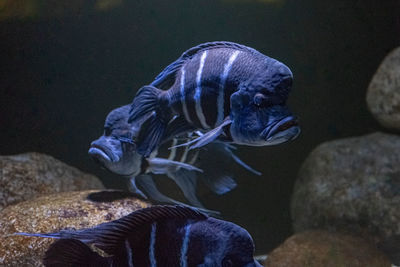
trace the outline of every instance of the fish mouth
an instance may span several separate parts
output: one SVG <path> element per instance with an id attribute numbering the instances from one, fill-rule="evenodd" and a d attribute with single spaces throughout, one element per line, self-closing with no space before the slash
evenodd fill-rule
<path id="1" fill-rule="evenodd" d="M 292 116 L 288 116 L 278 121 L 270 126 L 263 131 L 262 135 L 266 141 L 271 139 L 278 133 L 286 131 L 292 128 L 293 127 L 298 127 L 298 122 L 297 118 Z"/>
<path id="2" fill-rule="evenodd" d="M 90 156 L 91 156 L 95 159 L 101 162 L 101 161 L 114 162 L 118 161 L 114 155 L 107 149 L 101 146 L 94 144 L 92 144 L 88 152 Z"/>

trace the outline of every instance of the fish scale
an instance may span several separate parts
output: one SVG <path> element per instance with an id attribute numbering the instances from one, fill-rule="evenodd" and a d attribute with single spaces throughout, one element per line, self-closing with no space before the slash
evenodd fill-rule
<path id="1" fill-rule="evenodd" d="M 262 267 L 253 257 L 254 244 L 250 234 L 244 229 L 233 223 L 209 217 L 191 208 L 179 206 L 154 206 L 149 208 L 141 209 L 117 220 L 101 224 L 94 227 L 78 230 L 65 230 L 53 233 L 15 233 L 18 235 L 57 239 L 46 252 L 43 262 L 46 267 L 61 266 L 94 266 L 149 267 L 180 266 L 184 267 L 199 266 L 225 266 L 224 261 L 231 262 L 233 266 L 244 267 Z M 103 256 L 91 250 L 88 245 L 92 245 L 104 251 L 108 256 Z"/>
<path id="2" fill-rule="evenodd" d="M 177 75 L 179 78 L 171 88 L 175 88 L 180 87 L 179 90 L 172 89 L 168 95 L 169 105 L 173 110 L 176 110 L 178 115 L 183 115 L 187 122 L 198 128 L 206 130 L 212 127 L 217 126 L 222 122 L 223 118 L 229 114 L 229 98 L 237 85 L 230 82 L 228 87 L 225 86 L 231 67 L 240 51 L 228 48 L 222 49 L 206 51 L 193 57 L 189 63 L 182 65 L 182 69 Z M 201 57 L 207 53 L 202 66 L 201 62 Z M 196 90 L 198 93 L 198 99 L 196 99 Z M 218 121 L 217 122 L 218 114 L 221 114 Z M 202 124 L 200 117 L 204 118 Z M 217 57 L 217 62 L 212 61 Z M 200 110 L 196 106 L 200 105 Z M 182 113 L 178 112 L 182 109 Z M 231 59 L 232 55 L 235 58 Z"/>
<path id="3" fill-rule="evenodd" d="M 193 148 L 201 147 L 219 138 L 224 141 L 251 146 L 273 145 L 292 140 L 298 136 L 300 129 L 297 125 L 297 121 L 285 105 L 292 83 L 292 74 L 289 68 L 280 62 L 246 46 L 230 42 L 211 42 L 196 46 L 183 53 L 180 58 L 164 69 L 151 84 L 140 89 L 133 100 L 128 122 L 136 125 L 140 124 L 138 136 L 134 140 L 138 146 L 138 153 L 147 157 L 157 148 L 168 133 L 180 134 L 197 130 L 203 130 L 206 134 L 186 144 Z M 273 131 L 269 131 L 273 124 L 278 126 Z M 250 129 L 245 125 L 252 121 Z M 282 124 L 289 127 L 278 127 Z"/>

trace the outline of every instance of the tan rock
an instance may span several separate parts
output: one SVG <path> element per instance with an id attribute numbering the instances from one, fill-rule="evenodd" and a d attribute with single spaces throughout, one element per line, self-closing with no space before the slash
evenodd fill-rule
<path id="1" fill-rule="evenodd" d="M 383 61 L 374 75 L 369 85 L 366 98 L 369 109 L 374 116 L 383 126 L 395 129 L 400 130 L 400 46 L 388 54 Z"/>
<path id="2" fill-rule="evenodd" d="M 60 161 L 50 156 L 43 154 L 33 152 L 9 156 L 0 156 L 0 210 L 9 205 L 40 196 L 60 192 L 75 191 L 93 189 L 104 189 L 103 185 L 97 177 L 83 172 Z"/>
<path id="3" fill-rule="evenodd" d="M 371 244 L 360 238 L 348 235 L 336 233 L 331 233 L 324 231 L 306 231 L 295 235 L 287 239 L 284 243 L 269 254 L 264 266 L 267 267 L 318 267 L 322 266 L 327 267 L 347 266 L 356 267 L 390 267 L 391 264 L 388 258 Z"/>
<path id="4" fill-rule="evenodd" d="M 130 193 L 112 190 L 104 191 L 93 190 L 91 191 L 69 192 L 60 193 L 42 197 L 32 200 L 22 202 L 4 209 L 0 213 L 0 265 L 13 266 L 41 266 L 41 260 L 45 252 L 54 239 L 36 237 L 16 236 L 9 236 L 14 233 L 19 232 L 38 233 L 55 232 L 67 228 L 73 228 L 78 229 L 92 227 L 101 223 L 117 219 L 126 215 L 136 210 L 151 206 L 148 202 L 143 201 L 133 197 Z"/>

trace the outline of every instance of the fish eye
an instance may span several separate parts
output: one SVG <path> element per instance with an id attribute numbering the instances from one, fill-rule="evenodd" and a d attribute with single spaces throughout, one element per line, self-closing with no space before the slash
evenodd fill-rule
<path id="1" fill-rule="evenodd" d="M 268 97 L 261 93 L 258 93 L 254 96 L 253 101 L 255 106 L 260 107 L 264 107 L 268 105 Z"/>

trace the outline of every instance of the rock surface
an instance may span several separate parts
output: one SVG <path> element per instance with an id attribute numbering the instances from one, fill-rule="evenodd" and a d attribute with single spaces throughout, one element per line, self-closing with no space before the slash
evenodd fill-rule
<path id="1" fill-rule="evenodd" d="M 6 206 L 43 195 L 61 192 L 84 190 L 93 189 L 104 189 L 103 185 L 97 177 L 80 171 L 48 155 L 37 153 L 25 153 L 23 154 L 8 156 L 0 156 L 0 210 Z"/>
<path id="2" fill-rule="evenodd" d="M 388 54 L 381 64 L 371 80 L 367 93 L 367 103 L 369 109 L 374 116 L 383 126 L 400 130 L 400 46 Z"/>
<path id="3" fill-rule="evenodd" d="M 342 231 L 362 234 L 366 233 L 375 237 L 377 242 L 400 234 L 400 136 L 378 133 L 374 133 L 366 136 L 343 139 L 324 143 L 320 145 L 310 154 L 301 167 L 294 189 L 291 208 L 294 230 L 298 232 L 310 229 L 327 229 L 333 231 Z"/>
<path id="4" fill-rule="evenodd" d="M 336 233 L 331 233 L 324 231 L 306 231 L 295 235 L 287 239 L 284 243 L 269 254 L 264 266 L 267 267 L 290 267 L 297 266 L 318 267 L 322 266 L 329 267 L 345 266 L 358 267 L 363 267 L 367 266 L 372 267 L 390 267 L 391 263 L 385 255 L 368 242 L 360 238 L 348 235 Z"/>
<path id="5" fill-rule="evenodd" d="M 50 195 L 19 203 L 15 205 L 7 207 L 0 212 L 0 266 L 42 266 L 41 260 L 48 247 L 54 240 L 49 238 L 18 236 L 9 236 L 14 233 L 19 232 L 26 232 L 31 233 L 35 232 L 42 233 L 59 231 L 60 229 L 73 228 L 77 229 L 91 227 L 101 223 L 117 219 L 130 213 L 136 210 L 150 206 L 150 204 L 134 197 L 130 193 L 112 190 L 104 191 L 94 191 L 67 192 Z"/>

